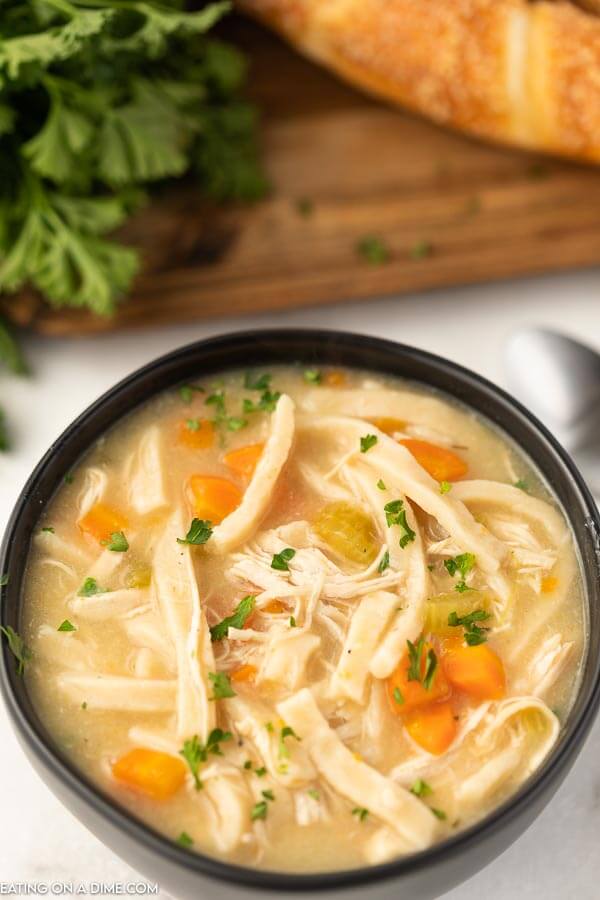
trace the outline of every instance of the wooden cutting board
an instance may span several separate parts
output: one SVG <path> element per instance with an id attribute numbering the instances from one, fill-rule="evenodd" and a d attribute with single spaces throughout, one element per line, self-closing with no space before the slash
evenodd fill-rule
<path id="1" fill-rule="evenodd" d="M 362 96 L 294 53 L 280 41 L 250 22 L 231 20 L 226 35 L 242 46 L 251 58 L 250 95 L 263 111 L 261 132 L 266 169 L 274 187 L 269 198 L 253 206 L 211 208 L 188 186 L 171 189 L 127 226 L 125 237 L 143 248 L 146 271 L 137 279 L 132 296 L 110 320 L 77 311 L 51 312 L 32 292 L 3 303 L 12 320 L 50 335 L 73 335 L 201 318 L 370 298 L 565 269 L 600 262 L 600 170 L 539 158 L 469 140 Z M 383 238 L 392 255 L 387 263 L 373 266 L 356 249 L 368 234 Z"/>

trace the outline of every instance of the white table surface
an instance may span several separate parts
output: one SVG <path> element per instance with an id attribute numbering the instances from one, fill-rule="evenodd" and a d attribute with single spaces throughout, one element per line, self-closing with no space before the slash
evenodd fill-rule
<path id="1" fill-rule="evenodd" d="M 57 435 L 87 405 L 120 378 L 156 356 L 191 341 L 223 331 L 264 326 L 287 325 L 337 328 L 393 338 L 449 357 L 503 384 L 502 348 L 505 337 L 520 324 L 543 324 L 559 328 L 600 347 L 600 271 L 585 271 L 562 276 L 451 290 L 367 303 L 192 324 L 145 332 L 72 341 L 29 338 L 25 345 L 35 373 L 29 380 L 0 375 L 0 404 L 4 407 L 13 432 L 14 450 L 0 457 L 0 523 L 3 529 L 12 506 L 30 470 Z M 568 895 L 583 900 L 600 898 L 600 726 L 596 727 L 563 787 L 529 831 L 498 860 L 466 884 L 445 896 L 450 900 L 504 900 L 509 897 L 561 900 Z M 67 813 L 30 768 L 17 745 L 0 704 L 0 882 L 101 882 L 137 880 L 137 875 Z"/>

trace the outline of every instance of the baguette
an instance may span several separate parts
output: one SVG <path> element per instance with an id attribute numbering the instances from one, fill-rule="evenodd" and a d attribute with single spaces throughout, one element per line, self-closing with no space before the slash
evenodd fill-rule
<path id="1" fill-rule="evenodd" d="M 600 161 L 600 16 L 565 0 L 389 0 L 235 0 L 240 9 L 274 27 L 302 52 L 373 95 L 398 103 L 437 122 L 479 137 L 586 161 Z M 600 0 L 581 0 L 581 4 L 598 5 Z"/>

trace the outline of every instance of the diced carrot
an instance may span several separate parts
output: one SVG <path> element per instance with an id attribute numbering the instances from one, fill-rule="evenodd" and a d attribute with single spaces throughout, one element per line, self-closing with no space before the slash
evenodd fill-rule
<path id="1" fill-rule="evenodd" d="M 491 700 L 500 699 L 505 696 L 506 688 L 506 677 L 503 664 L 499 656 L 486 644 L 471 646 L 466 645 L 459 640 L 454 639 L 445 642 L 442 657 L 442 666 L 447 679 L 454 688 L 478 699 L 485 700 Z"/>
<path id="2" fill-rule="evenodd" d="M 406 447 L 425 470 L 437 481 L 454 481 L 463 477 L 467 472 L 468 467 L 462 458 L 449 449 L 421 440 L 409 438 L 401 440 L 399 443 Z"/>
<path id="3" fill-rule="evenodd" d="M 111 507 L 102 503 L 97 503 L 77 522 L 79 529 L 99 541 L 108 541 L 113 533 L 121 531 L 127 527 L 128 523 L 127 519 L 119 512 Z"/>
<path id="4" fill-rule="evenodd" d="M 386 684 L 389 701 L 393 712 L 399 715 L 405 715 L 418 707 L 450 697 L 451 690 L 443 671 L 439 665 L 436 669 L 429 690 L 420 681 L 408 679 L 410 664 L 409 655 L 405 654 L 396 669 L 387 679 Z M 421 677 L 424 677 L 428 652 L 433 648 L 430 643 L 425 643 L 421 658 Z"/>
<path id="5" fill-rule="evenodd" d="M 287 608 L 282 601 L 275 599 L 268 603 L 262 608 L 264 612 L 272 614 L 277 614 L 285 612 Z"/>
<path id="6" fill-rule="evenodd" d="M 169 754 L 144 748 L 135 748 L 116 761 L 112 767 L 113 776 L 119 781 L 132 789 L 140 792 L 156 800 L 165 800 L 172 796 L 182 785 L 185 779 L 186 769 L 183 761 Z"/>
<path id="7" fill-rule="evenodd" d="M 451 702 L 447 701 L 434 704 L 415 710 L 405 718 L 404 723 L 409 734 L 416 743 L 430 754 L 439 755 L 445 752 L 454 740 L 457 732 L 457 724 Z"/>
<path id="8" fill-rule="evenodd" d="M 187 419 L 179 423 L 178 436 L 178 443 L 195 450 L 207 449 L 213 446 L 214 440 L 214 427 L 212 421 L 207 419 Z"/>
<path id="9" fill-rule="evenodd" d="M 193 500 L 195 515 L 201 519 L 208 520 L 215 525 L 219 523 L 239 506 L 242 498 L 242 492 L 233 482 L 219 477 L 202 475 L 192 475 L 189 484 Z"/>
<path id="10" fill-rule="evenodd" d="M 541 589 L 542 593 L 546 594 L 551 593 L 557 588 L 558 584 L 558 578 L 552 576 L 548 576 L 543 578 L 541 584 Z"/>
<path id="11" fill-rule="evenodd" d="M 323 381 L 324 384 L 329 387 L 343 387 L 346 385 L 347 379 L 346 373 L 342 370 L 329 370 L 324 374 Z"/>
<path id="12" fill-rule="evenodd" d="M 378 417 L 370 419 L 371 423 L 381 431 L 390 436 L 394 436 L 394 433 L 404 431 L 406 426 L 406 422 L 402 420 L 390 417 Z"/>
<path id="13" fill-rule="evenodd" d="M 224 455 L 223 461 L 235 474 L 248 481 L 252 478 L 254 471 L 264 449 L 264 443 L 258 443 L 241 447 Z"/>
<path id="14" fill-rule="evenodd" d="M 231 680 L 237 683 L 242 682 L 253 682 L 255 678 L 257 671 L 256 667 L 250 664 L 245 664 L 231 672 Z"/>

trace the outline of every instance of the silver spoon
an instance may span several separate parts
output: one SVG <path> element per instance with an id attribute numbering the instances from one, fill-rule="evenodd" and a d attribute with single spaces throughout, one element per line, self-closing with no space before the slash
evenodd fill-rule
<path id="1" fill-rule="evenodd" d="M 512 393 L 543 422 L 573 457 L 595 496 L 600 497 L 600 354 L 580 342 L 559 333 L 542 328 L 531 327 L 517 331 L 508 340 L 505 351 L 505 363 L 508 386 Z"/>

